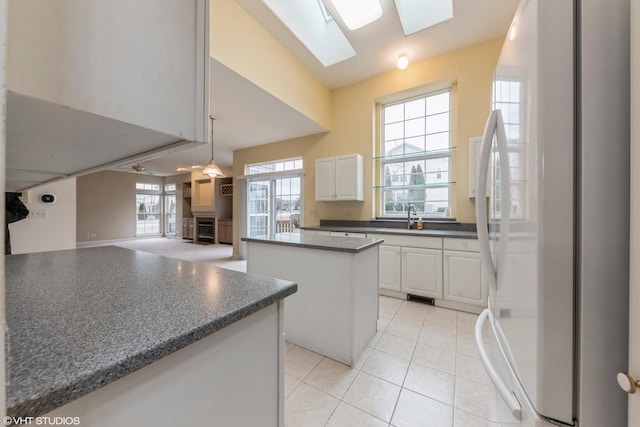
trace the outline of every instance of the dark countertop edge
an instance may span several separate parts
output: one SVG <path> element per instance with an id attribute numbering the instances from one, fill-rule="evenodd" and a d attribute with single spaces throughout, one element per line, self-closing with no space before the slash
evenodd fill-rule
<path id="1" fill-rule="evenodd" d="M 153 349 L 133 355 L 116 364 L 96 372 L 88 374 L 72 384 L 52 390 L 37 399 L 26 400 L 11 406 L 7 395 L 7 415 L 15 417 L 36 417 L 47 413 L 138 370 L 210 335 L 293 294 L 297 291 L 297 284 L 292 282 L 289 286 L 250 304 L 239 308 L 213 320 L 185 334 L 178 336 L 171 340 L 161 343 Z"/>
<path id="2" fill-rule="evenodd" d="M 411 229 L 411 230 L 396 228 L 383 228 L 348 226 L 331 226 L 321 225 L 319 226 L 304 226 L 300 228 L 303 230 L 326 231 L 347 232 L 359 233 L 382 234 L 405 236 L 432 237 L 466 238 L 471 239 L 477 239 L 477 234 L 475 231 L 441 230 L 433 230 L 427 229 L 423 230 Z"/>
<path id="3" fill-rule="evenodd" d="M 383 244 L 383 239 L 365 243 L 357 248 L 348 248 L 337 246 L 316 245 L 311 243 L 291 242 L 267 239 L 246 237 L 241 237 L 242 241 L 252 242 L 266 244 L 272 244 L 284 246 L 288 246 L 302 248 L 314 249 L 330 251 L 352 253 L 358 253 L 377 245 Z M 338 237 L 336 238 L 342 239 L 342 237 Z"/>

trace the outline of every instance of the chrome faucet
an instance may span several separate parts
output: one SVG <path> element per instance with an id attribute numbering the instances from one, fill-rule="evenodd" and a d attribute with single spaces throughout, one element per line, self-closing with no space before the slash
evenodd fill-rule
<path id="1" fill-rule="evenodd" d="M 416 215 L 417 215 L 416 209 L 414 205 L 412 204 L 411 203 L 408 207 L 407 222 L 407 229 L 411 229 L 412 223 L 411 214 L 412 209 L 415 216 Z"/>

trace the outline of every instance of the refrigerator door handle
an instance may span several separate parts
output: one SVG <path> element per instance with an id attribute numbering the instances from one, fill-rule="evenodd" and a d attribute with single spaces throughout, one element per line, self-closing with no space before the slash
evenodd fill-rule
<path id="1" fill-rule="evenodd" d="M 481 360 L 489 377 L 504 401 L 513 415 L 518 420 L 522 420 L 522 407 L 514 394 L 504 383 L 498 374 L 490 359 L 485 346 L 482 335 L 483 326 L 490 314 L 489 309 L 484 309 L 477 319 L 475 326 L 475 338 L 477 347 L 479 351 Z"/>
<path id="2" fill-rule="evenodd" d="M 502 206 L 500 213 L 500 234 L 506 237 L 509 233 L 511 207 L 510 196 L 510 174 L 508 150 L 506 133 L 501 111 L 497 109 L 491 111 L 486 124 L 480 148 L 480 162 L 478 166 L 478 174 L 476 182 L 476 200 L 475 204 L 476 218 L 476 226 L 480 251 L 481 265 L 487 279 L 490 289 L 497 290 L 497 273 L 492 260 L 488 228 L 488 214 L 486 190 L 489 172 L 492 141 L 494 134 L 496 135 L 499 159 L 501 165 L 500 170 L 501 200 Z M 502 237 L 499 242 L 498 252 L 504 255 L 506 251 L 507 239 Z M 498 271 L 505 260 L 505 256 L 498 256 Z"/>
<path id="3" fill-rule="evenodd" d="M 496 278 L 496 273 L 491 256 L 491 252 L 488 231 L 488 215 L 486 190 L 487 186 L 492 140 L 497 124 L 497 117 L 500 110 L 493 110 L 488 117 L 481 143 L 480 150 L 480 158 L 477 170 L 475 211 L 476 211 L 476 223 L 477 235 L 480 249 L 481 265 L 489 284 L 490 289 L 496 289 L 497 285 Z"/>

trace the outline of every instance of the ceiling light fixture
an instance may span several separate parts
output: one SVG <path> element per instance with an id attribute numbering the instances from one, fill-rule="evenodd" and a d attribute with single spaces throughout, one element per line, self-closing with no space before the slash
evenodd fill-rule
<path id="1" fill-rule="evenodd" d="M 225 176 L 220 169 L 216 164 L 214 160 L 214 156 L 213 152 L 214 150 L 213 127 L 215 116 L 210 115 L 211 123 L 211 142 L 210 140 L 211 148 L 211 160 L 209 164 L 202 171 L 201 175 L 205 175 L 211 177 L 217 177 L 224 178 Z"/>
<path id="2" fill-rule="evenodd" d="M 405 55 L 400 55 L 397 60 L 397 68 L 401 70 L 405 70 L 408 65 L 409 61 L 407 56 Z"/>
<path id="3" fill-rule="evenodd" d="M 380 18 L 382 14 L 382 9 L 379 0 L 327 0 L 331 2 L 338 13 L 349 30 L 356 30 Z"/>

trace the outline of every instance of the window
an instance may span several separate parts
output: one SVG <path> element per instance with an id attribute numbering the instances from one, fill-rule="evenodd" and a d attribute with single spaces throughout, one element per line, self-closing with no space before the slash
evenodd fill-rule
<path id="1" fill-rule="evenodd" d="M 301 225 L 302 185 L 302 158 L 298 158 L 244 166 L 248 181 L 247 204 L 247 235 L 251 237 L 264 235 L 273 236 L 279 233 L 298 233 Z"/>
<path id="2" fill-rule="evenodd" d="M 136 201 L 135 205 L 136 223 L 136 236 L 161 235 L 161 204 L 162 198 L 161 186 L 157 184 L 136 183 Z"/>
<path id="3" fill-rule="evenodd" d="M 381 155 L 380 159 L 382 216 L 406 216 L 410 205 L 415 206 L 418 217 L 439 217 L 448 216 L 450 205 L 450 89 L 383 105 L 381 111 Z"/>
<path id="4" fill-rule="evenodd" d="M 255 164 L 245 165 L 245 174 L 248 175 L 287 171 L 302 169 L 303 162 L 301 158 L 295 158 L 291 159 L 288 159 L 271 162 Z"/>
<path id="5" fill-rule="evenodd" d="M 136 183 L 136 189 L 139 190 L 160 191 L 160 185 L 156 184 L 140 183 Z"/>

